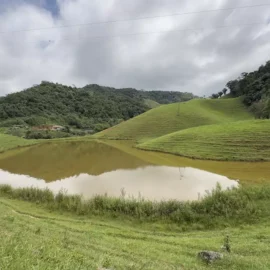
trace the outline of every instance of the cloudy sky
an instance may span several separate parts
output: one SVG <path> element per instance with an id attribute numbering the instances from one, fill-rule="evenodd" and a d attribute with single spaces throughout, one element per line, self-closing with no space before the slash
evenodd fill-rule
<path id="1" fill-rule="evenodd" d="M 240 73 L 254 70 L 270 59 L 270 0 L 148 0 L 9 0 L 0 0 L 0 96 L 27 88 L 44 80 L 79 86 L 93 83 L 116 87 L 133 87 L 139 89 L 148 89 L 185 91 L 200 95 L 207 95 L 221 90 L 228 80 L 236 78 Z M 269 4 L 268 6 L 228 9 L 234 7 L 241 7 L 260 4 Z M 148 19 L 132 20 L 146 17 L 157 17 Z M 176 13 L 189 13 L 176 16 Z M 217 9 L 224 9 L 221 11 L 212 11 Z M 212 12 L 199 12 L 210 10 Z"/>

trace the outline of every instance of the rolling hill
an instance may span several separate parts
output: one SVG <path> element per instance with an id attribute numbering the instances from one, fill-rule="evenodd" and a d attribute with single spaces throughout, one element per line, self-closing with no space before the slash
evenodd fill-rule
<path id="1" fill-rule="evenodd" d="M 147 111 L 148 110 L 161 104 L 166 104 L 176 102 L 189 100 L 193 98 L 193 94 L 188 93 L 165 91 L 146 91 L 129 88 L 117 89 L 110 87 L 101 86 L 94 84 L 79 88 L 43 81 L 40 85 L 36 85 L 23 91 L 10 94 L 4 97 L 0 97 L 0 126 L 8 127 L 15 125 L 21 125 L 36 126 L 44 124 L 56 124 L 74 126 L 79 129 L 88 129 L 97 132 L 114 125 L 122 121 L 127 120 Z"/>
<path id="2" fill-rule="evenodd" d="M 192 158 L 206 159 L 223 160 L 264 161 L 270 161 L 270 120 L 250 120 L 248 121 L 241 121 L 228 123 L 217 125 L 211 125 L 192 128 L 169 134 L 146 142 L 137 146 L 141 149 L 159 151 L 170 153 Z"/>
<path id="3" fill-rule="evenodd" d="M 253 117 L 242 102 L 242 97 L 229 99 L 194 99 L 187 102 L 178 103 L 160 106 L 136 117 L 99 133 L 95 135 L 97 138 L 112 139 L 124 139 L 145 141 L 150 139 L 155 138 L 174 132 L 197 126 L 225 123 L 242 120 L 252 119 Z"/>

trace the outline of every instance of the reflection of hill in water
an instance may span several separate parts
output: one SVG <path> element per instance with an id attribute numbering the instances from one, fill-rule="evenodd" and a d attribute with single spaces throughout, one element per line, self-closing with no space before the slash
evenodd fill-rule
<path id="1" fill-rule="evenodd" d="M 226 176 L 232 179 L 238 179 L 247 183 L 253 183 L 270 182 L 270 176 L 269 170 L 270 166 L 270 162 L 228 162 L 201 160 L 194 160 L 168 154 L 148 151 L 143 151 L 132 147 L 133 143 L 128 141 L 112 141 L 100 142 L 87 140 L 89 141 L 52 141 L 44 144 L 32 146 L 27 148 L 22 148 L 6 152 L 0 155 L 0 169 L 17 174 L 22 174 L 49 181 L 71 177 L 82 173 L 86 173 L 90 175 L 98 175 L 118 169 L 133 169 L 155 164 L 156 165 L 179 167 L 191 167 Z"/>
<path id="2" fill-rule="evenodd" d="M 53 181 L 59 179 L 66 178 L 83 173 L 86 173 L 92 175 L 97 175 L 118 169 L 133 169 L 151 164 L 120 150 L 102 143 L 94 142 L 53 142 L 19 150 L 10 152 L 8 156 L 5 158 L 0 159 L 0 168 L 15 174 L 22 174 L 43 179 L 47 181 Z"/>

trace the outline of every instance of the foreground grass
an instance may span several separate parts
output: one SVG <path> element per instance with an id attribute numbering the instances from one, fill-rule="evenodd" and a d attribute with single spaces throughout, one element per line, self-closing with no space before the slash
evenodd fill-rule
<path id="1" fill-rule="evenodd" d="M 38 142 L 35 140 L 27 140 L 22 138 L 9 135 L 3 134 L 0 133 L 0 153 L 14 148 L 31 145 L 35 144 Z"/>
<path id="2" fill-rule="evenodd" d="M 248 112 L 246 108 L 242 103 L 241 98 L 236 98 L 232 99 L 220 99 L 216 100 L 204 99 L 191 100 L 191 101 L 160 106 L 134 118 L 94 135 L 94 137 L 106 139 L 113 139 L 146 140 L 164 135 L 181 130 L 197 126 L 230 122 L 234 121 L 252 119 L 252 115 Z"/>
<path id="3" fill-rule="evenodd" d="M 112 269 L 116 269 L 177 270 L 232 269 L 237 270 L 244 269 L 265 270 L 270 268 L 269 254 L 270 250 L 270 225 L 269 221 L 261 221 L 254 225 L 243 225 L 239 227 L 228 227 L 224 229 L 213 229 L 206 231 L 197 230 L 183 233 L 181 227 L 173 226 L 169 224 L 161 226 L 155 223 L 145 223 L 130 221 L 126 218 L 116 219 L 94 216 L 96 217 L 77 216 L 63 212 L 48 211 L 44 207 L 27 202 L 8 199 L 0 196 L 0 235 L 1 239 L 0 248 L 0 270 L 26 269 L 97 269 L 101 266 Z M 209 266 L 199 260 L 196 255 L 201 250 L 209 250 L 220 251 L 220 247 L 223 243 L 223 239 L 226 235 L 230 235 L 232 252 L 225 255 L 224 259 Z"/>
<path id="4" fill-rule="evenodd" d="M 159 138 L 137 145 L 141 149 L 159 151 L 170 153 L 192 158 L 220 160 L 262 161 L 270 161 L 270 120 L 250 120 L 248 121 L 241 121 L 219 125 L 211 125 L 193 128 L 188 129 L 163 136 Z"/>
<path id="5" fill-rule="evenodd" d="M 270 210 L 267 206 L 270 201 L 270 185 L 251 186 L 247 187 L 222 191 L 219 186 L 207 196 L 199 201 L 183 202 L 174 200 L 170 201 L 154 202 L 142 199 L 131 198 L 127 199 L 123 197 L 116 198 L 112 197 L 98 195 L 88 200 L 83 199 L 80 195 L 67 195 L 62 192 L 55 195 L 49 189 L 40 189 L 32 187 L 28 188 L 19 188 L 15 189 L 7 185 L 0 185 L 0 196 L 10 199 L 17 199 L 32 202 L 44 206 L 47 210 L 67 211 L 74 214 L 84 216 L 93 215 L 115 217 L 119 216 L 142 222 L 163 222 L 180 225 L 186 230 L 187 226 L 190 229 L 209 229 L 226 225 L 252 224 L 260 220 L 267 220 L 270 216 Z"/>

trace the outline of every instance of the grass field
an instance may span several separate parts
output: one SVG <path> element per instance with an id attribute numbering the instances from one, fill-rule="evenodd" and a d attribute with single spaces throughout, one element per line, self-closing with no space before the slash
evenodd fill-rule
<path id="1" fill-rule="evenodd" d="M 223 160 L 261 161 L 270 161 L 270 120 L 250 120 L 248 121 L 241 121 L 229 123 L 225 123 L 221 125 L 213 125 L 191 128 L 163 136 L 146 142 L 139 145 L 138 147 L 142 149 L 166 152 L 192 158 L 206 159 Z"/>
<path id="2" fill-rule="evenodd" d="M 149 139 L 154 138 L 184 129 L 204 125 L 226 123 L 234 121 L 252 119 L 252 115 L 247 110 L 239 97 L 234 99 L 220 99 L 216 100 L 206 99 L 198 99 L 185 102 L 160 106 L 145 113 L 111 128 L 96 134 L 95 137 L 106 139 L 124 139 L 145 141 Z"/>
<path id="3" fill-rule="evenodd" d="M 0 153 L 14 148 L 25 146 L 32 145 L 36 143 L 38 142 L 34 140 L 27 140 L 19 137 L 3 134 L 0 133 Z"/>
<path id="4" fill-rule="evenodd" d="M 270 268 L 270 259 L 268 255 L 270 251 L 270 227 L 269 210 L 265 202 L 259 206 L 267 212 L 268 216 L 264 213 L 264 219 L 255 218 L 255 224 L 236 226 L 232 226 L 228 223 L 222 230 L 214 227 L 209 230 L 196 229 L 191 231 L 189 226 L 184 224 L 175 225 L 168 222 L 146 222 L 118 215 L 114 217 L 78 215 L 63 211 L 49 210 L 41 203 L 36 204 L 8 198 L 1 195 L 0 200 L 0 235 L 1 239 L 0 248 L 0 269 L 6 270 L 29 269 L 97 269 L 102 266 L 111 269 L 127 269 L 164 270 L 168 269 L 175 270 L 233 269 L 238 270 L 242 269 L 265 270 Z M 224 259 L 208 265 L 197 258 L 197 253 L 202 250 L 209 250 L 220 251 L 225 235 L 230 236 L 231 253 L 224 253 Z M 254 200 L 256 194 L 249 193 Z M 259 210 L 253 215 L 260 214 Z"/>

